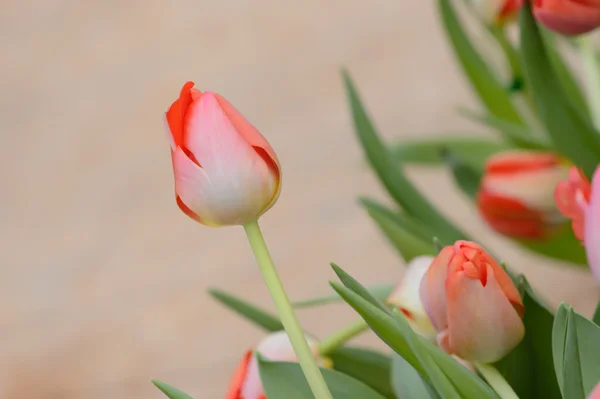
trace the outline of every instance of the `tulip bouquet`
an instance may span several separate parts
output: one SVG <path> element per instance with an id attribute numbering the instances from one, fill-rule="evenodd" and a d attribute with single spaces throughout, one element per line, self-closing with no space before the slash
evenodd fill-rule
<path id="1" fill-rule="evenodd" d="M 478 137 L 443 137 L 388 146 L 382 142 L 347 71 L 343 74 L 356 133 L 370 164 L 397 207 L 393 209 L 366 198 L 360 202 L 407 264 L 403 279 L 398 284 L 364 287 L 336 264 L 331 264 L 339 282 L 331 282 L 332 294 L 292 303 L 286 295 L 258 224 L 258 218 L 278 200 L 282 176 L 279 160 L 264 137 L 224 97 L 195 89 L 193 83 L 186 83 L 166 115 L 175 180 L 176 203 L 186 215 L 206 226 L 243 225 L 278 314 L 274 315 L 221 290 L 209 290 L 215 299 L 266 331 L 264 339 L 243 355 L 225 391 L 225 399 L 353 399 L 461 399 L 514 398 L 573 399 L 600 398 L 600 306 L 590 320 L 564 304 L 552 310 L 534 292 L 527 281 L 446 218 L 420 193 L 404 172 L 403 166 L 410 163 L 439 165 L 449 169 L 459 188 L 466 194 L 490 228 L 541 255 L 589 267 L 600 281 L 600 154 L 600 60 L 589 33 L 600 26 L 600 0 L 437 0 L 443 24 L 458 60 L 481 103 L 483 111 L 461 110 L 463 115 L 495 131 L 495 140 Z M 343 300 L 360 316 L 357 321 L 320 339 L 302 329 L 294 308 L 322 305 Z M 456 8 L 465 7 L 473 13 L 506 63 L 505 74 L 485 57 L 464 28 Z M 372 331 L 391 349 L 389 353 L 347 344 L 354 336 Z M 581 86 L 565 60 L 566 52 L 580 54 L 585 84 Z M 191 399 L 188 394 L 156 379 L 154 384 L 171 399 Z M 508 29 L 518 30 L 519 40 L 509 39 Z"/>

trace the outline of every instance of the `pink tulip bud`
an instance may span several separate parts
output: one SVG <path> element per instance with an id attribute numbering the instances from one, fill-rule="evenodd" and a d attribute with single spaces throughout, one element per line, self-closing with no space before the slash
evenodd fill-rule
<path id="1" fill-rule="evenodd" d="M 533 0 L 533 12 L 536 19 L 550 29 L 565 35 L 579 35 L 590 31 L 600 26 L 600 0 Z"/>
<path id="2" fill-rule="evenodd" d="M 436 335 L 436 331 L 423 307 L 419 294 L 419 289 L 421 282 L 434 258 L 430 256 L 421 256 L 414 259 L 408 264 L 405 272 L 401 280 L 387 299 L 388 304 L 396 306 L 406 318 L 414 331 L 428 339 L 434 339 Z"/>
<path id="3" fill-rule="evenodd" d="M 551 233 L 557 225 L 561 224 L 564 220 L 557 208 L 554 198 L 554 191 L 557 184 L 568 176 L 568 169 L 557 156 L 551 153 L 528 151 L 508 151 L 493 156 L 488 159 L 477 197 L 478 209 L 483 218 L 494 230 L 509 237 L 527 239 L 542 239 Z"/>
<path id="4" fill-rule="evenodd" d="M 454 245 L 445 247 L 435 259 L 429 268 L 420 288 L 420 296 L 425 309 L 438 333 L 438 345 L 448 353 L 454 354 L 465 360 L 489 363 L 501 359 L 520 343 L 524 336 L 524 326 L 521 319 L 524 312 L 522 300 L 511 279 L 501 266 L 483 249 L 475 243 L 464 241 L 457 241 Z"/>
<path id="5" fill-rule="evenodd" d="M 475 11 L 480 18 L 488 25 L 502 25 L 515 17 L 522 6 L 525 0 L 473 0 L 472 4 Z"/>
<path id="6" fill-rule="evenodd" d="M 591 185 L 581 170 L 576 167 L 571 167 L 567 179 L 558 183 L 555 189 L 555 200 L 558 208 L 561 213 L 572 220 L 572 228 L 575 235 L 579 240 L 584 240 L 584 226 L 585 210 L 589 204 L 591 193 Z"/>
<path id="7" fill-rule="evenodd" d="M 600 167 L 598 167 L 593 178 L 591 188 L 591 194 L 588 206 L 585 209 L 585 227 L 584 242 L 586 250 L 587 258 L 588 263 L 592 272 L 598 281 L 600 282 Z"/>
<path id="8" fill-rule="evenodd" d="M 218 94 L 196 90 L 192 81 L 183 86 L 179 97 L 171 106 L 166 115 L 175 181 L 176 202 L 184 213 L 200 223 L 211 226 L 238 225 L 255 220 L 275 203 L 279 195 L 281 186 L 281 171 L 278 159 L 270 145 L 258 131 L 225 99 Z"/>
<path id="9" fill-rule="evenodd" d="M 229 391 L 225 399 L 266 399 L 262 386 L 258 366 L 258 362 L 252 351 L 248 351 L 240 363 L 230 383 Z M 297 359 L 290 341 L 284 330 L 270 334 L 261 341 L 260 341 L 255 350 L 268 360 L 274 361 L 295 362 Z M 312 338 L 307 336 L 307 340 L 310 347 L 313 351 L 315 358 L 318 358 L 318 346 L 317 341 Z"/>
<path id="10" fill-rule="evenodd" d="M 587 399 L 600 399 L 600 383 L 598 383 L 592 392 L 588 397 Z"/>

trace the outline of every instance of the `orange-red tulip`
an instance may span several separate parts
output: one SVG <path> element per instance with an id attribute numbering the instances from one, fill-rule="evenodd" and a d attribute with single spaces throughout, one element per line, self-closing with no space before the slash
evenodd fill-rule
<path id="1" fill-rule="evenodd" d="M 533 0 L 533 12 L 538 21 L 550 29 L 565 35 L 579 35 L 590 31 L 600 26 L 600 0 Z"/>
<path id="2" fill-rule="evenodd" d="M 484 22 L 491 25 L 501 25 L 514 18 L 524 3 L 524 0 L 474 0 L 472 4 L 475 11 Z"/>
<path id="3" fill-rule="evenodd" d="M 230 383 L 229 389 L 226 399 L 266 399 L 259 374 L 258 363 L 252 351 L 248 351 L 242 359 Z M 256 350 L 265 358 L 272 361 L 279 361 L 292 362 L 297 360 L 297 359 L 288 336 L 284 331 L 279 331 L 268 335 L 257 345 Z M 318 348 L 317 341 L 307 336 L 307 341 L 315 356 L 316 359 L 318 355 Z"/>
<path id="4" fill-rule="evenodd" d="M 281 184 L 281 169 L 275 153 L 263 136 L 225 99 L 218 94 L 196 90 L 192 81 L 183 86 L 178 99 L 173 102 L 166 115 L 175 181 L 175 188 L 177 203 L 184 213 L 200 223 L 211 226 L 238 225 L 255 220 L 275 203 L 280 192 Z"/>
<path id="5" fill-rule="evenodd" d="M 511 279 L 501 266 L 483 249 L 475 243 L 464 241 L 457 241 L 454 245 L 445 247 L 434 260 L 421 284 L 420 294 L 423 305 L 438 333 L 437 342 L 443 350 L 466 360 L 489 363 L 499 360 L 511 351 L 524 337 L 524 326 L 521 319 L 524 312 L 522 300 Z"/>
<path id="6" fill-rule="evenodd" d="M 559 157 L 551 153 L 528 151 L 509 151 L 492 156 L 486 163 L 485 170 L 477 197 L 478 210 L 484 219 L 492 228 L 500 233 L 514 238 L 533 239 L 539 239 L 543 238 L 553 231 L 556 226 L 564 221 L 554 201 L 554 191 L 557 184 L 568 175 L 568 170 Z"/>
<path id="7" fill-rule="evenodd" d="M 386 301 L 391 305 L 396 306 L 405 317 L 414 331 L 429 339 L 435 339 L 436 332 L 428 316 L 423 307 L 419 294 L 419 289 L 421 282 L 434 258 L 431 256 L 420 256 L 410 261 L 401 280 L 390 295 Z"/>

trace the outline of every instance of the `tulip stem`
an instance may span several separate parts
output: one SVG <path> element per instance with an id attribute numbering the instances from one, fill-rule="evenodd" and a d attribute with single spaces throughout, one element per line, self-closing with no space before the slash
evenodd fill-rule
<path id="1" fill-rule="evenodd" d="M 501 399 L 519 399 L 517 395 L 512 388 L 500 373 L 495 367 L 489 364 L 479 363 L 475 362 L 474 365 L 477 370 L 484 378 L 493 389 L 494 389 Z"/>
<path id="2" fill-rule="evenodd" d="M 368 330 L 369 328 L 368 324 L 363 319 L 359 319 L 350 324 L 342 329 L 335 332 L 321 341 L 319 345 L 319 355 L 326 355 L 353 338 Z"/>
<path id="3" fill-rule="evenodd" d="M 276 270 L 257 220 L 243 225 L 248 239 L 260 268 L 262 275 L 277 309 L 280 319 L 289 338 L 302 370 L 313 393 L 316 399 L 332 399 L 332 396 L 327 386 L 305 337 L 303 330 L 296 316 Z"/>
<path id="4" fill-rule="evenodd" d="M 584 70 L 587 78 L 587 92 L 588 102 L 591 112 L 592 119 L 595 127 L 600 130 L 600 68 L 591 35 L 586 35 L 578 38 L 577 40 Z"/>

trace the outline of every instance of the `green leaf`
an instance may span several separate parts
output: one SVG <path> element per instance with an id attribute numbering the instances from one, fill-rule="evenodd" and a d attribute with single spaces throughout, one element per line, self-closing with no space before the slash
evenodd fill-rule
<path id="1" fill-rule="evenodd" d="M 367 301 L 372 305 L 376 307 L 380 310 L 386 313 L 390 313 L 389 309 L 379 300 L 374 297 L 368 290 L 342 269 L 334 263 L 332 261 L 330 264 L 337 276 L 344 285 L 344 286 L 349 288 L 363 299 Z M 339 291 L 334 287 L 333 288 L 339 295 Z M 344 300 L 346 299 L 342 297 Z"/>
<path id="2" fill-rule="evenodd" d="M 430 388 L 428 383 L 415 371 L 415 369 L 400 356 L 397 354 L 392 355 L 392 362 L 391 375 L 392 385 L 397 398 L 408 399 L 438 399 L 439 397 L 434 390 Z"/>
<path id="3" fill-rule="evenodd" d="M 465 137 L 459 137 L 452 134 L 448 134 L 449 137 L 442 137 L 420 140 L 408 140 L 391 146 L 391 150 L 392 156 L 400 162 L 407 164 L 434 165 L 439 165 L 443 164 L 442 150 L 447 149 L 475 169 L 482 169 L 487 159 L 494 154 L 512 149 L 513 147 L 505 143 L 488 139 Z"/>
<path id="4" fill-rule="evenodd" d="M 371 165 L 377 174 L 381 182 L 395 201 L 410 215 L 428 225 L 436 231 L 439 236 L 454 241 L 466 237 L 463 233 L 455 227 L 431 205 L 427 199 L 421 194 L 404 174 L 377 133 L 361 101 L 353 83 L 348 73 L 344 71 L 343 75 L 348 99 L 350 104 L 356 133 Z"/>
<path id="5" fill-rule="evenodd" d="M 450 381 L 457 392 L 465 397 L 482 399 L 487 398 L 497 398 L 492 390 L 476 376 L 430 342 L 412 332 L 405 319 L 400 316 L 398 312 L 393 315 L 379 308 L 363 297 L 360 284 L 353 279 L 351 284 L 346 284 L 345 278 L 342 282 L 347 286 L 342 286 L 336 283 L 331 283 L 332 287 L 343 297 L 345 301 L 357 311 L 369 325 L 374 332 L 392 349 L 406 360 L 415 370 L 432 384 L 442 397 L 447 398 L 453 397 L 453 393 L 445 390 L 444 380 Z"/>
<path id="6" fill-rule="evenodd" d="M 471 198 L 475 198 L 479 189 L 482 173 L 478 172 L 472 167 L 468 165 L 461 159 L 450 151 L 446 150 L 444 154 L 445 163 L 452 173 L 454 179 L 458 186 L 465 194 Z"/>
<path id="7" fill-rule="evenodd" d="M 221 290 L 215 289 L 209 289 L 208 291 L 211 296 L 224 305 L 255 324 L 270 332 L 276 331 L 280 331 L 284 329 L 282 324 L 278 317 L 266 312 L 255 306 Z"/>
<path id="8" fill-rule="evenodd" d="M 259 371 L 264 390 L 268 399 L 315 399 L 298 363 L 276 362 L 271 362 L 258 355 Z M 334 399 L 387 399 L 362 382 L 340 372 L 333 370 L 321 368 L 321 372 Z"/>
<path id="9" fill-rule="evenodd" d="M 388 240 L 397 250 L 405 262 L 409 262 L 416 257 L 423 255 L 436 255 L 435 250 L 432 244 L 433 234 L 428 228 L 409 216 L 401 213 L 396 213 L 370 200 L 364 200 L 360 202 L 367 210 L 369 215 L 377 224 L 385 235 Z"/>
<path id="10" fill-rule="evenodd" d="M 600 301 L 599 301 L 596 307 L 592 320 L 596 325 L 600 326 Z"/>
<path id="11" fill-rule="evenodd" d="M 156 380 L 152 380 L 152 383 L 160 390 L 170 399 L 193 399 L 192 397 L 182 391 L 167 384 L 163 382 Z"/>
<path id="12" fill-rule="evenodd" d="M 565 304 L 561 304 L 555 320 L 552 336 L 554 364 L 558 381 L 564 398 L 574 399 L 583 398 L 590 394 L 600 379 L 600 328 L 589 320 L 575 312 L 571 307 Z"/>
<path id="13" fill-rule="evenodd" d="M 553 365 L 552 350 L 552 332 L 554 317 L 544 304 L 540 302 L 523 275 L 517 279 L 517 287 L 522 295 L 525 312 L 523 320 L 526 334 L 522 342 L 507 356 L 494 365 L 512 387 L 521 399 L 562 399 Z"/>
<path id="14" fill-rule="evenodd" d="M 497 131 L 500 133 L 504 140 L 520 148 L 529 149 L 534 149 L 547 150 L 551 148 L 551 144 L 540 139 L 532 136 L 528 128 L 500 118 L 491 114 L 481 115 L 476 112 L 466 109 L 460 107 L 459 113 L 466 118 L 474 122 L 480 123 Z"/>
<path id="15" fill-rule="evenodd" d="M 517 124 L 521 124 L 521 120 L 511 101 L 509 92 L 505 88 L 471 43 L 459 20 L 456 12 L 450 0 L 438 0 L 439 9 L 445 30 L 449 38 L 456 56 L 467 76 L 473 88 L 490 113 L 500 118 Z"/>
<path id="16" fill-rule="evenodd" d="M 328 304 L 342 301 L 342 300 L 337 293 L 334 292 L 330 294 L 308 299 L 292 302 L 293 307 L 298 308 L 306 308 Z M 379 285 L 366 286 L 367 290 L 377 299 L 383 302 L 387 299 L 394 289 L 394 285 L 384 284 Z"/>
<path id="17" fill-rule="evenodd" d="M 569 158 L 576 164 L 582 167 L 588 176 L 592 175 L 600 159 L 600 137 L 589 119 L 585 118 L 582 113 L 573 106 L 564 90 L 550 61 L 538 27 L 532 13 L 530 5 L 527 1 L 521 12 L 521 47 L 527 79 L 531 86 L 533 97 L 548 133 L 554 143 L 555 150 Z"/>
<path id="18" fill-rule="evenodd" d="M 370 349 L 355 347 L 342 347 L 336 349 L 327 356 L 332 360 L 334 369 L 358 380 L 369 386 L 385 397 L 391 399 L 396 399 L 390 381 L 391 361 L 390 357 Z"/>
<path id="19" fill-rule="evenodd" d="M 584 248 L 579 240 L 575 236 L 569 224 L 565 224 L 559 228 L 553 235 L 543 240 L 518 240 L 520 244 L 530 250 L 552 258 L 570 262 L 578 266 L 587 267 L 587 260 Z"/>

